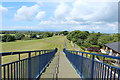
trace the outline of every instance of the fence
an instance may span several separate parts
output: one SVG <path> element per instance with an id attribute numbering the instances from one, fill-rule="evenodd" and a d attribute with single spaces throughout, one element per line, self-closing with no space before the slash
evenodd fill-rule
<path id="1" fill-rule="evenodd" d="M 46 50 L 30 51 L 18 52 L 14 52 L 0 53 L 0 55 L 1 53 L 3 58 L 3 56 L 14 55 L 18 55 L 18 61 L 11 62 L 6 64 L 2 64 L 2 79 L 13 79 L 11 80 L 15 79 L 13 80 L 20 79 L 34 79 L 34 80 L 38 78 L 42 73 L 50 62 L 54 56 L 57 51 L 57 47 L 55 50 Z M 24 54 L 22 53 L 27 54 L 27 58 L 23 59 L 20 58 L 22 58 L 21 55 L 22 54 Z M 31 55 L 34 53 L 35 53 L 35 55 Z"/>
<path id="2" fill-rule="evenodd" d="M 70 51 L 65 49 L 63 50 L 66 55 L 66 56 L 70 62 L 71 62 L 75 69 L 81 77 L 82 79 L 86 79 L 91 78 L 92 80 L 95 79 L 97 80 L 99 78 L 103 80 L 112 80 L 112 79 L 116 80 L 120 80 L 120 68 L 116 67 L 110 65 L 97 60 L 96 61 L 96 57 L 103 57 L 104 59 L 107 58 L 120 60 L 120 57 L 118 57 L 106 55 L 99 54 L 89 53 L 77 51 Z"/>

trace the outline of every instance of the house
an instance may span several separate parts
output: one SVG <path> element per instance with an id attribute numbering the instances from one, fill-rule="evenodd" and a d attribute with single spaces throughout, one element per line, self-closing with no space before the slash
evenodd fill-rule
<path id="1" fill-rule="evenodd" d="M 108 54 L 111 55 L 119 57 L 120 55 L 120 42 L 115 42 L 111 43 L 105 44 L 105 47 L 104 49 L 107 53 L 107 51 L 111 52 Z M 116 63 L 119 67 L 120 65 L 120 60 L 116 60 Z"/>
<path id="2" fill-rule="evenodd" d="M 108 55 L 120 56 L 120 42 L 115 42 L 111 43 L 105 44 L 105 46 L 104 50 L 110 54 Z"/>
<path id="3" fill-rule="evenodd" d="M 90 47 L 85 50 L 87 51 L 92 51 L 96 52 L 100 51 L 100 48 L 98 47 Z"/>

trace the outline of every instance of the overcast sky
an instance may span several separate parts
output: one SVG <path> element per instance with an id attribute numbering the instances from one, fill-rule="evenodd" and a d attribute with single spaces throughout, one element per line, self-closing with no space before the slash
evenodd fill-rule
<path id="1" fill-rule="evenodd" d="M 76 30 L 87 31 L 91 31 L 107 33 L 117 33 L 118 31 L 118 3 L 116 2 L 91 2 L 80 0 L 74 0 L 74 1 L 67 2 L 69 1 L 64 2 L 62 1 L 48 2 L 50 1 L 42 2 L 4 2 L 1 4 L 0 5 L 0 12 L 2 12 L 2 14 L 0 17 L 2 20 L 2 30 L 31 30 L 50 31 L 61 31 L 66 30 L 71 31 Z"/>

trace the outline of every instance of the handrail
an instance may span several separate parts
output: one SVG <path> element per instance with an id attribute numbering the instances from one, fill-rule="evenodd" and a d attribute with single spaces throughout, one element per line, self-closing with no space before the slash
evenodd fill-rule
<path id="1" fill-rule="evenodd" d="M 1 52 L 0 54 L 2 54 L 2 56 L 10 55 L 19 54 L 25 53 L 34 52 L 47 51 L 52 51 L 54 49 L 49 49 L 51 50 L 39 50 L 27 51 L 23 51 L 11 52 Z"/>
<path id="2" fill-rule="evenodd" d="M 95 57 L 98 56 L 96 57 L 100 56 L 104 58 L 106 57 L 107 58 L 111 58 L 116 60 L 120 60 L 120 57 L 112 56 L 108 55 L 104 55 L 100 54 L 90 53 L 78 51 L 71 51 L 64 49 L 63 50 L 66 55 L 66 56 L 73 66 L 77 72 L 81 77 L 83 80 L 86 79 L 91 78 L 91 80 L 94 78 L 100 78 L 104 79 L 102 78 L 109 79 L 115 79 L 117 78 L 119 80 L 120 78 L 120 68 L 118 67 L 113 66 L 100 61 L 97 61 Z M 88 55 L 92 56 L 89 58 Z"/>
<path id="3" fill-rule="evenodd" d="M 18 54 L 18 60 L 16 61 L 4 64 L 2 64 L 2 77 L 3 79 L 7 78 L 10 79 L 8 78 L 14 79 L 12 78 L 16 79 L 20 79 L 25 78 L 29 80 L 31 77 L 31 80 L 35 80 L 40 76 L 51 61 L 56 53 L 57 52 L 57 48 L 53 49 L 55 50 L 44 50 L 28 51 L 12 52 L 10 52 L 0 53 L 2 56 L 6 56 Z M 23 59 L 19 59 L 22 57 L 19 55 L 23 53 L 28 54 L 28 57 Z M 31 55 L 33 51 L 34 53 L 35 51 L 35 55 L 37 52 L 37 55 L 33 56 Z"/>
<path id="4" fill-rule="evenodd" d="M 110 55 L 106 55 L 94 53 L 83 52 L 81 51 L 69 51 L 72 52 L 77 52 L 81 53 L 94 55 L 99 56 L 110 58 L 116 59 L 120 60 L 120 57 Z"/>

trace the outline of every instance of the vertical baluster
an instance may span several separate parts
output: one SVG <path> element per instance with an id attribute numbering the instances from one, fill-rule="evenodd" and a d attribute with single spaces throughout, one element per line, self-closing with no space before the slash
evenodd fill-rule
<path id="1" fill-rule="evenodd" d="M 102 71 L 103 69 L 102 74 L 102 80 L 104 78 L 105 68 L 104 63 L 103 65 L 102 68 L 103 66 Z"/>
<path id="2" fill-rule="evenodd" d="M 120 70 L 118 70 L 118 80 L 120 79 Z"/>
<path id="3" fill-rule="evenodd" d="M 110 69 L 110 80 L 112 80 L 112 66 Z"/>
<path id="4" fill-rule="evenodd" d="M 40 64 L 40 50 L 39 53 L 39 62 L 38 60 L 39 64 L 39 74 L 41 69 Z"/>
<path id="5" fill-rule="evenodd" d="M 106 67 L 107 67 L 105 64 L 105 69 L 104 80 L 106 80 L 106 69 L 107 71 Z"/>
<path id="6" fill-rule="evenodd" d="M 7 66 L 3 66 L 4 74 L 3 80 L 4 79 L 5 80 L 6 76 L 6 68 L 5 67 Z"/>
<path id="7" fill-rule="evenodd" d="M 35 51 L 35 57 L 37 55 Z"/>
<path id="8" fill-rule="evenodd" d="M 24 77 L 24 61 L 26 60 L 23 60 L 23 79 Z"/>
<path id="9" fill-rule="evenodd" d="M 11 80 L 12 80 L 12 74 L 13 76 L 12 70 L 13 72 L 12 63 L 11 65 Z"/>
<path id="10" fill-rule="evenodd" d="M 82 52 L 82 56 L 81 65 L 81 73 L 82 75 L 83 65 L 83 54 Z"/>
<path id="11" fill-rule="evenodd" d="M 16 62 L 16 77 L 18 80 L 18 62 Z"/>
<path id="12" fill-rule="evenodd" d="M 0 52 L 0 80 L 2 79 L 2 69 L 1 60 L 2 54 Z"/>
<path id="13" fill-rule="evenodd" d="M 109 79 L 109 71 L 110 67 L 108 65 L 107 75 L 107 79 Z"/>
<path id="14" fill-rule="evenodd" d="M 20 52 L 18 55 L 19 62 L 18 62 L 19 64 L 18 69 L 19 67 L 18 74 L 19 72 L 19 77 L 17 78 L 20 78 Z"/>
<path id="15" fill-rule="evenodd" d="M 31 52 L 29 52 L 28 55 L 28 80 L 29 80 L 30 77 L 31 79 Z"/>
<path id="16" fill-rule="evenodd" d="M 116 69 L 114 67 L 114 75 L 113 79 L 115 80 L 116 78 Z"/>
<path id="17" fill-rule="evenodd" d="M 22 78 L 23 73 L 22 70 L 23 70 L 22 67 L 22 61 L 20 61 L 21 63 L 20 67 L 21 65 L 21 80 Z"/>
<path id="18" fill-rule="evenodd" d="M 92 55 L 92 60 L 91 71 L 91 80 L 93 79 L 94 73 L 94 55 Z"/>
<path id="19" fill-rule="evenodd" d="M 15 70 L 15 62 L 13 63 L 14 67 L 14 78 L 13 76 L 14 80 L 16 79 L 15 76 L 16 75 Z"/>
<path id="20" fill-rule="evenodd" d="M 100 78 L 100 63 L 98 63 L 98 78 Z"/>
<path id="21" fill-rule="evenodd" d="M 9 80 L 9 63 L 7 66 L 8 69 L 7 72 L 8 77 L 7 77 Z"/>

